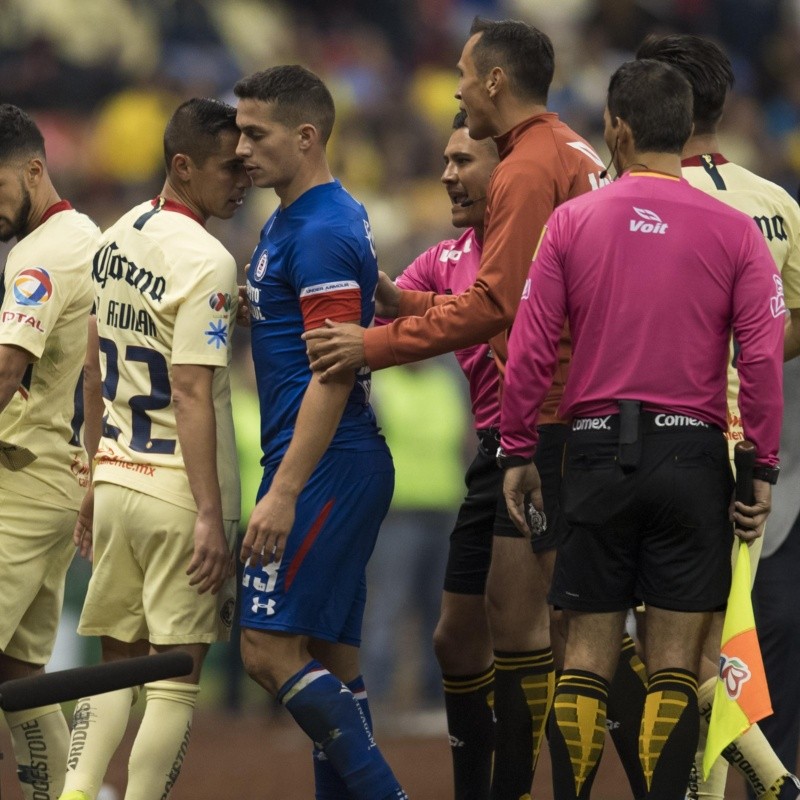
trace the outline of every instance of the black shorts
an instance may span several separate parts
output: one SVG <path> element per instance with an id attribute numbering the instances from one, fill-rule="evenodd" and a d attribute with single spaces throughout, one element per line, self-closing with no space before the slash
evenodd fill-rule
<path id="1" fill-rule="evenodd" d="M 687 417 L 643 413 L 640 466 L 626 474 L 618 464 L 617 417 L 605 418 L 609 430 L 586 428 L 586 420 L 574 420 L 566 452 L 561 507 L 568 527 L 560 543 L 549 601 L 560 608 L 601 613 L 626 609 L 640 603 L 675 611 L 710 611 L 724 608 L 730 585 L 733 529 L 727 513 L 734 486 L 725 437 L 719 428 L 681 421 Z"/>
<path id="2" fill-rule="evenodd" d="M 450 538 L 450 548 L 444 584 L 445 591 L 463 594 L 484 594 L 491 557 L 492 536 L 523 537 L 509 517 L 502 489 L 504 472 L 496 465 L 496 452 L 499 445 L 499 433 L 493 429 L 478 431 L 478 451 L 465 476 L 467 491 Z M 533 552 L 539 552 L 556 547 L 563 533 L 564 523 L 559 504 L 563 450 L 568 434 L 568 426 L 559 423 L 539 426 L 539 443 L 535 460 L 540 473 L 547 521 L 547 531 L 531 539 Z"/>

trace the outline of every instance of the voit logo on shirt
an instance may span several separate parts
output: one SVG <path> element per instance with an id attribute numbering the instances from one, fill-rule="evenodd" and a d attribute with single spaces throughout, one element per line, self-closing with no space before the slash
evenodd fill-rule
<path id="1" fill-rule="evenodd" d="M 668 227 L 655 212 L 645 209 L 633 207 L 634 212 L 638 215 L 639 219 L 630 219 L 629 230 L 633 232 L 656 234 L 665 234 Z"/>

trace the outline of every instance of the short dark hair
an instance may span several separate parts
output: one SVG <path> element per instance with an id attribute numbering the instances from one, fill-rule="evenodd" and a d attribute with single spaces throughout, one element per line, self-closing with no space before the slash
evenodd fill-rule
<path id="1" fill-rule="evenodd" d="M 482 34 L 476 43 L 472 55 L 479 76 L 485 76 L 494 66 L 502 67 L 507 74 L 511 91 L 525 99 L 546 103 L 548 93 L 554 72 L 554 50 L 550 38 L 540 30 L 524 22 L 515 20 L 492 21 L 476 16 L 470 30 L 470 35 Z"/>
<path id="2" fill-rule="evenodd" d="M 700 134 L 713 133 L 721 117 L 726 96 L 735 82 L 731 62 L 720 46 L 712 40 L 701 36 L 686 34 L 671 34 L 662 36 L 650 35 L 640 45 L 636 54 L 636 59 L 652 59 L 666 63 L 680 70 L 689 82 L 693 92 L 695 133 Z"/>
<path id="3" fill-rule="evenodd" d="M 465 110 L 459 110 L 455 115 L 453 120 L 452 127 L 453 130 L 457 130 L 461 128 L 467 127 L 467 114 Z"/>
<path id="4" fill-rule="evenodd" d="M 206 98 L 193 98 L 181 104 L 173 114 L 166 126 L 163 139 L 166 167 L 169 172 L 174 156 L 179 153 L 189 156 L 198 166 L 202 166 L 208 158 L 216 152 L 219 146 L 219 135 L 225 131 L 238 132 L 235 120 L 237 111 L 233 106 L 218 100 Z"/>
<path id="5" fill-rule="evenodd" d="M 308 123 L 313 124 L 319 132 L 323 144 L 327 143 L 332 131 L 335 117 L 335 109 L 332 96 L 322 80 L 312 72 L 299 65 L 280 65 L 253 74 L 238 81 L 234 87 L 234 92 L 237 97 L 243 99 L 255 99 L 263 102 L 275 104 L 275 120 L 288 127 L 292 127 Z"/>
<path id="6" fill-rule="evenodd" d="M 617 117 L 625 121 L 631 128 L 637 150 L 641 152 L 656 152 L 680 154 L 692 131 L 692 97 L 691 86 L 680 71 L 663 62 L 647 59 L 625 62 L 610 78 L 607 100 L 608 109 L 612 120 Z"/>
<path id="7" fill-rule="evenodd" d="M 29 158 L 37 156 L 45 158 L 45 148 L 44 139 L 38 127 L 28 114 L 14 104 L 0 104 L 0 162 L 6 163 L 17 158 Z"/>

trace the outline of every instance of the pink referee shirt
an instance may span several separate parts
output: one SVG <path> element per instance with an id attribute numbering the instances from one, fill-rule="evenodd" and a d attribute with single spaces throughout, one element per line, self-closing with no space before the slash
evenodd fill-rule
<path id="1" fill-rule="evenodd" d="M 737 361 L 741 381 L 740 406 L 745 435 L 756 444 L 759 464 L 777 464 L 782 407 L 782 347 L 785 311 L 780 276 L 754 221 L 677 178 L 658 173 L 630 173 L 606 187 L 563 204 L 551 214 L 536 254 L 511 337 L 502 408 L 502 446 L 508 454 L 532 456 L 537 442 L 536 419 L 556 365 L 556 347 L 564 320 L 567 316 L 573 340 L 573 359 L 559 414 L 567 418 L 617 413 L 616 400 L 641 399 L 644 409 L 688 415 L 726 429 L 726 366 L 731 328 L 741 349 Z"/>
<path id="2" fill-rule="evenodd" d="M 456 240 L 446 240 L 429 249 L 416 258 L 397 279 L 396 283 L 401 289 L 431 292 L 441 295 L 447 294 L 458 295 L 466 290 L 473 284 L 478 271 L 481 253 L 481 244 L 476 240 L 474 229 L 469 228 Z M 475 428 L 479 430 L 499 425 L 500 417 L 499 394 L 499 374 L 489 344 L 483 343 L 454 351 L 455 355 L 468 381 Z"/>

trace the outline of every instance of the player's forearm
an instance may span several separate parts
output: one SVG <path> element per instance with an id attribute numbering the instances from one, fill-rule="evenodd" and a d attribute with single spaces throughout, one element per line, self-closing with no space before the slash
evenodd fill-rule
<path id="1" fill-rule="evenodd" d="M 367 363 L 372 369 L 381 369 L 392 365 L 418 361 L 472 345 L 483 343 L 500 333 L 510 325 L 516 306 L 510 310 L 498 305 L 494 295 L 485 284 L 479 281 L 463 293 L 455 297 L 446 297 L 444 303 L 436 303 L 422 316 L 406 316 L 398 318 L 390 325 L 366 330 L 364 336 L 364 350 Z"/>
<path id="2" fill-rule="evenodd" d="M 0 414 L 4 410 L 19 387 L 30 359 L 30 355 L 23 349 L 13 346 L 0 344 Z"/>
<path id="3" fill-rule="evenodd" d="M 340 421 L 355 380 L 355 373 L 334 377 L 320 384 L 318 373 L 313 373 L 300 407 L 292 439 L 273 481 L 271 491 L 278 491 L 294 497 L 299 495 L 332 440 Z"/>
<path id="4" fill-rule="evenodd" d="M 212 369 L 205 367 L 196 367 L 209 373 L 207 380 L 199 381 L 193 385 L 184 385 L 173 390 L 173 399 L 178 437 L 190 487 L 200 515 L 222 519 L 221 495 L 217 470 L 216 443 L 216 421 L 211 389 L 211 379 Z"/>

